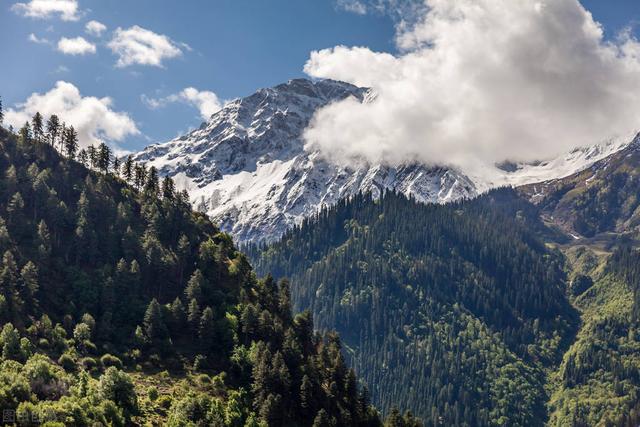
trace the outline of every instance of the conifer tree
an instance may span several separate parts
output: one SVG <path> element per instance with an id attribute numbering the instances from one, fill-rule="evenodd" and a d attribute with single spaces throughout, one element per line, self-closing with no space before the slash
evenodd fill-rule
<path id="1" fill-rule="evenodd" d="M 90 145 L 87 149 L 87 152 L 89 164 L 91 168 L 96 168 L 97 164 L 98 156 L 96 147 L 94 145 Z"/>
<path id="2" fill-rule="evenodd" d="M 161 190 L 162 196 L 165 200 L 173 200 L 175 195 L 175 184 L 172 178 L 168 176 L 165 176 L 162 181 L 162 186 Z"/>
<path id="3" fill-rule="evenodd" d="M 204 277 L 202 273 L 199 269 L 196 269 L 189 280 L 185 289 L 185 295 L 188 301 L 194 300 L 199 301 L 201 300 L 202 291 L 205 283 Z"/>
<path id="4" fill-rule="evenodd" d="M 55 115 L 51 115 L 47 122 L 47 130 L 49 142 L 52 146 L 55 146 L 56 141 L 59 134 L 60 128 L 60 122 L 58 116 L 54 114 Z"/>
<path id="5" fill-rule="evenodd" d="M 42 142 L 44 138 L 44 133 L 43 120 L 42 115 L 38 112 L 32 117 L 32 125 L 33 135 L 34 139 L 38 142 Z"/>
<path id="6" fill-rule="evenodd" d="M 78 154 L 78 162 L 79 162 L 84 166 L 88 166 L 88 155 L 86 150 L 85 149 L 81 149 Z"/>
<path id="7" fill-rule="evenodd" d="M 192 299 L 189 303 L 188 310 L 188 321 L 193 332 L 197 333 L 199 326 L 199 322 L 201 318 L 199 305 L 196 299 Z"/>
<path id="8" fill-rule="evenodd" d="M 99 170 L 106 174 L 109 170 L 111 164 L 111 160 L 112 154 L 110 149 L 104 142 L 99 145 L 97 156 L 97 166 Z"/>
<path id="9" fill-rule="evenodd" d="M 214 315 L 213 311 L 210 307 L 206 307 L 203 311 L 200 320 L 199 324 L 198 335 L 200 339 L 201 344 L 204 349 L 209 349 L 213 346 L 214 342 L 215 332 Z"/>
<path id="10" fill-rule="evenodd" d="M 158 175 L 157 170 L 153 165 L 149 170 L 146 178 L 146 182 L 144 188 L 144 193 L 152 195 L 157 193 L 159 189 L 159 179 Z"/>
<path id="11" fill-rule="evenodd" d="M 133 159 L 131 155 L 128 155 L 123 165 L 122 169 L 122 174 L 125 180 L 130 183 L 132 182 L 134 171 L 134 164 Z"/>
<path id="12" fill-rule="evenodd" d="M 35 296 L 39 288 L 38 277 L 38 270 L 33 262 L 30 261 L 25 264 L 20 273 L 22 284 L 25 291 L 24 295 L 28 296 L 29 302 L 34 305 L 35 301 Z"/>
<path id="13" fill-rule="evenodd" d="M 31 141 L 32 136 L 31 127 L 29 123 L 30 122 L 25 122 L 24 126 L 21 128 L 19 134 L 21 143 L 24 144 L 29 144 Z"/>
<path id="14" fill-rule="evenodd" d="M 66 131 L 64 137 L 64 146 L 67 156 L 71 159 L 75 159 L 78 148 L 78 135 L 73 126 L 70 126 Z"/>
<path id="15" fill-rule="evenodd" d="M 2 125 L 3 124 L 4 116 L 2 100 L 2 98 L 0 95 L 0 125 Z"/>
<path id="16" fill-rule="evenodd" d="M 113 162 L 112 167 L 113 165 L 113 171 L 116 176 L 119 176 L 120 174 L 121 163 L 119 158 L 116 156 L 114 156 Z"/>
<path id="17" fill-rule="evenodd" d="M 144 164 L 136 164 L 134 170 L 135 168 L 134 177 L 134 184 L 137 189 L 140 190 L 145 186 L 147 174 L 146 168 Z"/>
<path id="18" fill-rule="evenodd" d="M 144 322 L 143 324 L 145 333 L 152 347 L 161 347 L 166 341 L 168 334 L 162 315 L 161 307 L 157 300 L 154 298 L 148 306 L 144 316 Z"/>

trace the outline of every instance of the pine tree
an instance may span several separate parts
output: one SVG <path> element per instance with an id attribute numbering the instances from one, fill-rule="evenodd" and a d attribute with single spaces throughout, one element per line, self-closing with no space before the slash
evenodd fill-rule
<path id="1" fill-rule="evenodd" d="M 199 301 L 201 300 L 202 292 L 205 282 L 204 276 L 200 270 L 196 269 L 189 280 L 185 289 L 185 295 L 188 301 L 194 300 Z"/>
<path id="2" fill-rule="evenodd" d="M 60 122 L 58 116 L 54 114 L 50 116 L 49 120 L 47 122 L 47 128 L 48 138 L 51 145 L 55 146 L 56 141 L 59 134 L 60 128 Z"/>
<path id="3" fill-rule="evenodd" d="M 197 300 L 193 299 L 189 301 L 188 312 L 188 321 L 190 325 L 193 332 L 197 333 L 199 326 L 199 322 L 201 317 L 200 313 L 200 309 Z"/>
<path id="4" fill-rule="evenodd" d="M 29 144 L 31 141 L 32 136 L 31 127 L 29 123 L 30 122 L 26 122 L 19 132 L 20 140 L 24 145 Z"/>
<path id="5" fill-rule="evenodd" d="M 162 316 L 161 306 L 155 298 L 154 298 L 148 306 L 144 316 L 144 321 L 143 325 L 145 334 L 148 339 L 151 346 L 159 348 L 166 343 L 168 336 L 168 332 Z"/>
<path id="6" fill-rule="evenodd" d="M 89 164 L 91 168 L 95 168 L 97 167 L 98 157 L 98 153 L 95 146 L 93 145 L 92 145 L 87 148 L 87 152 Z"/>
<path id="7" fill-rule="evenodd" d="M 206 349 L 211 349 L 214 343 L 215 332 L 214 314 L 211 307 L 206 307 L 203 311 L 200 319 L 198 331 L 198 336 L 199 336 L 201 345 Z"/>
<path id="8" fill-rule="evenodd" d="M 0 270 L 0 294 L 4 296 L 4 298 L 8 305 L 9 312 L 14 316 L 21 311 L 22 303 L 17 287 L 18 281 L 18 268 L 14 256 L 10 251 L 6 251 L 2 259 L 2 264 Z"/>
<path id="9" fill-rule="evenodd" d="M 88 166 L 88 155 L 86 150 L 85 149 L 81 149 L 78 154 L 78 162 L 80 162 L 84 167 Z"/>
<path id="10" fill-rule="evenodd" d="M 131 155 L 128 155 L 123 165 L 122 170 L 123 168 L 122 174 L 125 180 L 130 183 L 132 182 L 134 171 L 134 164 L 133 159 Z"/>
<path id="11" fill-rule="evenodd" d="M 25 264 L 20 273 L 22 284 L 25 291 L 24 294 L 28 296 L 31 304 L 35 304 L 35 296 L 39 288 L 38 277 L 38 270 L 33 262 L 30 261 Z"/>
<path id="12" fill-rule="evenodd" d="M 167 176 L 163 178 L 162 185 L 161 194 L 162 192 L 162 197 L 166 200 L 173 200 L 175 195 L 175 184 L 172 178 L 168 176 Z"/>
<path id="13" fill-rule="evenodd" d="M 98 148 L 97 161 L 97 166 L 99 170 L 106 174 L 109 170 L 111 164 L 111 160 L 112 154 L 110 149 L 105 143 L 101 143 Z"/>
<path id="14" fill-rule="evenodd" d="M 171 328 L 172 334 L 182 334 L 187 321 L 187 314 L 184 306 L 180 298 L 176 297 L 170 307 L 171 319 Z"/>
<path id="15" fill-rule="evenodd" d="M 34 139 L 38 142 L 42 142 L 44 138 L 44 134 L 43 121 L 42 115 L 38 112 L 36 112 L 32 119 L 32 127 Z"/>
<path id="16" fill-rule="evenodd" d="M 2 100 L 2 98 L 0 95 L 0 125 L 2 125 L 3 124 L 4 116 Z"/>
<path id="17" fill-rule="evenodd" d="M 48 259 L 51 254 L 52 249 L 50 232 L 48 227 L 44 220 L 41 220 L 38 226 L 38 251 L 40 256 L 42 260 Z"/>
<path id="18" fill-rule="evenodd" d="M 75 159 L 76 154 L 78 149 L 78 135 L 73 126 L 70 126 L 66 131 L 64 137 L 64 146 L 67 156 L 71 159 Z"/>
<path id="19" fill-rule="evenodd" d="M 134 170 L 135 170 L 134 175 L 134 184 L 137 189 L 140 190 L 145 186 L 147 174 L 146 168 L 144 164 L 136 164 Z"/>
<path id="20" fill-rule="evenodd" d="M 113 162 L 112 167 L 113 165 L 113 171 L 116 176 L 119 176 L 120 174 L 121 163 L 119 158 L 116 156 L 114 156 Z"/>
<path id="21" fill-rule="evenodd" d="M 59 133 L 58 142 L 60 146 L 59 150 L 60 152 L 64 152 L 65 138 L 66 133 L 67 135 L 67 127 L 65 122 L 61 122 L 63 123 L 60 126 Z"/>
<path id="22" fill-rule="evenodd" d="M 152 195 L 157 194 L 159 187 L 159 179 L 158 175 L 157 170 L 153 165 L 149 170 L 147 174 L 146 181 L 144 188 L 144 193 Z"/>

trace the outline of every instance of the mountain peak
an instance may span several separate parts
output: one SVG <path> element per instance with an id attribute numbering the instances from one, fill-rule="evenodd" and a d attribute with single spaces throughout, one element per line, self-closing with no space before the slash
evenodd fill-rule
<path id="1" fill-rule="evenodd" d="M 187 190 L 195 207 L 211 216 L 224 229 L 241 241 L 275 240 L 291 227 L 325 207 L 333 205 L 343 198 L 362 192 L 370 192 L 377 195 L 386 190 L 396 191 L 424 203 L 445 203 L 475 196 L 491 188 L 508 185 L 517 186 L 570 175 L 585 168 L 629 144 L 618 141 L 577 150 L 550 161 L 513 165 L 507 170 L 495 168 L 490 177 L 469 175 L 451 167 L 410 164 L 393 167 L 382 164 L 341 166 L 330 163 L 318 152 L 305 150 L 303 134 L 316 112 L 331 103 L 351 97 L 370 103 L 375 97 L 371 90 L 335 80 L 293 79 L 273 87 L 260 89 L 251 95 L 228 103 L 199 128 L 166 143 L 151 146 L 134 156 L 136 161 L 155 166 L 161 174 L 173 177 L 179 188 Z"/>
<path id="2" fill-rule="evenodd" d="M 179 188 L 188 190 L 195 207 L 207 213 L 240 240 L 272 240 L 324 206 L 332 205 L 342 198 L 364 191 L 378 194 L 384 190 L 396 190 L 424 202 L 445 202 L 477 195 L 476 187 L 468 178 L 451 169 L 413 165 L 396 168 L 379 165 L 352 167 L 337 166 L 325 161 L 319 153 L 305 151 L 303 133 L 316 111 L 331 103 L 353 96 L 364 103 L 369 98 L 370 90 L 334 80 L 293 79 L 274 87 L 261 89 L 250 96 L 231 101 L 199 128 L 183 136 L 163 144 L 151 146 L 136 155 L 135 160 L 155 166 L 161 174 L 174 177 Z"/>

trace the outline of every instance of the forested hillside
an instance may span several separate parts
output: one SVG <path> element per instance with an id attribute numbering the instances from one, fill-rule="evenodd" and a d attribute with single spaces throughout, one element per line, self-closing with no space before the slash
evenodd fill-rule
<path id="1" fill-rule="evenodd" d="M 475 201 L 445 205 L 422 205 L 390 192 L 375 201 L 366 195 L 360 195 L 325 211 L 288 234 L 278 243 L 266 248 L 252 248 L 252 255 L 258 270 L 289 277 L 297 284 L 292 291 L 295 308 L 311 308 L 319 328 L 336 329 L 343 337 L 351 363 L 369 385 L 374 402 L 387 410 L 395 400 L 404 402 L 430 425 L 496 425 L 523 426 L 542 425 L 547 419 L 546 373 L 558 364 L 577 327 L 578 318 L 565 293 L 566 280 L 561 253 L 546 248 L 537 235 L 553 235 L 540 221 L 535 207 L 519 198 L 514 190 L 495 190 Z"/>
<path id="2" fill-rule="evenodd" d="M 575 305 L 583 312 L 583 325 L 574 343 L 565 355 L 561 368 L 554 374 L 552 384 L 555 390 L 550 400 L 551 426 L 637 426 L 640 420 L 640 252 L 628 247 L 622 247 L 614 252 L 608 259 L 600 260 L 589 250 L 582 248 L 571 252 L 569 257 L 578 267 L 572 283 L 572 293 L 576 295 Z"/>
<path id="3" fill-rule="evenodd" d="M 20 425 L 49 421 L 54 425 L 83 425 L 330 426 L 378 426 L 382 424 L 367 395 L 343 359 L 340 340 L 336 334 L 317 335 L 310 313 L 291 315 L 288 282 L 276 283 L 273 279 L 257 280 L 245 256 L 236 250 L 229 236 L 222 233 L 203 215 L 191 211 L 186 194 L 177 192 L 171 179 L 160 180 L 155 170 L 115 159 L 106 145 L 78 151 L 77 135 L 52 116 L 47 125 L 39 114 L 16 135 L 0 128 L 0 408 Z M 419 425 L 411 416 L 402 417 L 395 410 L 387 425 Z"/>

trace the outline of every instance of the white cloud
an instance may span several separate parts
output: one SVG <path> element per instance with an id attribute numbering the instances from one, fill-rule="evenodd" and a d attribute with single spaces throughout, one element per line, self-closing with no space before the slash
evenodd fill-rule
<path id="1" fill-rule="evenodd" d="M 201 117 L 205 120 L 209 119 L 211 115 L 218 111 L 222 108 L 223 104 L 215 93 L 210 91 L 200 91 L 192 87 L 189 87 L 176 94 L 173 94 L 163 98 L 151 98 L 144 95 L 142 97 L 142 101 L 150 108 L 155 109 L 163 107 L 169 103 L 176 102 L 184 102 L 197 108 L 200 112 Z"/>
<path id="2" fill-rule="evenodd" d="M 97 37 L 101 37 L 103 32 L 107 29 L 106 25 L 94 20 L 90 20 L 85 26 L 85 31 L 89 34 Z"/>
<path id="3" fill-rule="evenodd" d="M 34 33 L 30 33 L 28 37 L 28 40 L 32 42 L 37 44 L 41 44 L 50 45 L 51 43 L 48 39 L 44 38 L 40 38 L 35 35 Z"/>
<path id="4" fill-rule="evenodd" d="M 367 12 L 367 8 L 364 3 L 358 0 L 337 0 L 337 6 L 342 9 L 348 12 L 354 13 L 360 15 L 365 15 Z"/>
<path id="5" fill-rule="evenodd" d="M 135 64 L 162 67 L 163 60 L 177 57 L 182 55 L 182 51 L 175 42 L 168 37 L 137 26 L 126 29 L 117 28 L 112 39 L 107 46 L 118 56 L 117 67 L 125 67 Z"/>
<path id="6" fill-rule="evenodd" d="M 373 88 L 378 95 L 374 101 L 363 105 L 351 99 L 331 105 L 318 112 L 305 134 L 307 149 L 319 149 L 333 161 L 368 161 L 395 164 L 412 161 L 467 166 L 481 161 L 492 162 L 506 159 L 527 160 L 549 157 L 576 146 L 599 142 L 613 136 L 627 133 L 640 125 L 640 44 L 628 32 L 615 41 L 604 41 L 602 28 L 577 0 L 424 0 L 424 13 L 401 20 L 398 25 L 397 44 L 404 52 L 396 56 L 360 47 L 338 47 L 312 53 L 304 69 L 310 76 L 338 79 Z"/>
<path id="7" fill-rule="evenodd" d="M 88 41 L 82 37 L 71 38 L 67 38 L 63 37 L 58 42 L 57 46 L 57 50 L 65 54 L 70 55 L 77 55 L 94 54 L 96 51 L 96 46 Z"/>
<path id="8" fill-rule="evenodd" d="M 103 141 L 117 142 L 122 141 L 128 136 L 140 134 L 137 126 L 127 113 L 114 111 L 112 107 L 112 98 L 83 97 L 77 87 L 70 83 L 62 81 L 58 81 L 53 89 L 43 94 L 33 93 L 23 104 L 19 104 L 16 109 L 8 109 L 5 114 L 5 121 L 18 129 L 38 111 L 45 117 L 56 114 L 69 125 L 73 125 L 79 134 L 80 144 L 85 146 Z"/>
<path id="9" fill-rule="evenodd" d="M 69 21 L 75 21 L 79 19 L 78 3 L 77 0 L 32 0 L 27 3 L 17 3 L 12 6 L 13 11 L 28 17 L 42 19 L 48 19 L 58 15 L 62 20 Z"/>
<path id="10" fill-rule="evenodd" d="M 63 65 L 59 65 L 56 69 L 51 72 L 51 74 L 61 74 L 66 73 L 70 71 L 69 68 Z"/>

